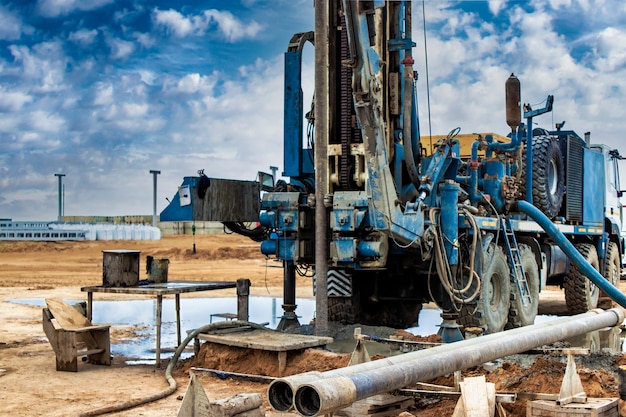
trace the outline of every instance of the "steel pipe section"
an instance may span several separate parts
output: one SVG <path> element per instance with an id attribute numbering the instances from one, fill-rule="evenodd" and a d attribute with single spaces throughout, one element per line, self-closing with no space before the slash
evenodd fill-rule
<path id="1" fill-rule="evenodd" d="M 535 347 L 563 340 L 607 327 L 616 326 L 624 320 L 624 312 L 620 309 L 596 310 L 575 316 L 557 319 L 548 322 L 520 328 L 433 348 L 423 352 L 423 358 L 416 354 L 411 361 L 403 361 L 394 365 L 378 367 L 366 371 L 342 375 L 334 373 L 334 377 L 328 379 L 324 378 L 300 385 L 295 392 L 294 403 L 296 410 L 303 416 L 312 417 L 328 413 L 348 406 L 354 402 L 375 395 L 402 388 L 414 383 L 435 378 L 456 371 L 479 365 L 492 360 L 531 349 Z"/>
<path id="2" fill-rule="evenodd" d="M 299 386 L 317 380 L 345 376 L 387 367 L 414 360 L 428 360 L 431 356 L 435 356 L 448 351 L 456 351 L 458 345 L 454 343 L 438 346 L 436 350 L 432 348 L 398 355 L 337 369 L 321 372 L 314 371 L 281 378 L 275 380 L 269 385 L 267 395 L 269 404 L 277 411 L 282 412 L 290 411 L 293 407 L 294 394 Z M 578 320 L 586 315 L 594 316 L 598 313 L 593 312 L 589 312 L 576 316 L 569 316 L 561 318 L 561 322 Z M 470 347 L 482 344 L 483 337 L 469 339 L 463 342 L 465 346 Z M 513 335 L 523 331 L 522 327 L 507 331 L 507 334 Z"/>
<path id="3" fill-rule="evenodd" d="M 533 205 L 526 201 L 517 201 L 516 203 L 518 210 L 525 213 L 539 224 L 549 236 L 553 238 L 555 242 L 564 252 L 569 258 L 586 276 L 612 299 L 622 307 L 626 309 L 626 296 L 619 289 L 614 286 L 589 264 L 572 244 L 544 214 Z"/>

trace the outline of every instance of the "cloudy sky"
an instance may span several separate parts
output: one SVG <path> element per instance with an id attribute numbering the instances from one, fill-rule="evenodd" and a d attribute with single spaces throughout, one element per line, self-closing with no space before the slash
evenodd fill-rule
<path id="1" fill-rule="evenodd" d="M 65 215 L 103 215 L 152 214 L 152 169 L 158 169 L 158 211 L 164 208 L 184 177 L 204 168 L 208 176 L 252 180 L 257 171 L 275 165 L 282 169 L 282 115 L 283 53 L 293 32 L 313 30 L 313 0 L 213 0 L 176 2 L 157 0 L 0 0 L 0 218 L 19 220 L 54 220 L 57 215 L 57 173 L 65 173 Z M 523 101 L 540 107 L 548 94 L 555 95 L 555 113 L 536 119 L 547 128 L 565 119 L 566 127 L 580 132 L 592 131 L 592 140 L 626 148 L 620 134 L 626 130 L 626 8 L 624 0 L 527 0 L 453 1 L 425 0 L 432 130 L 436 135 L 460 127 L 463 132 L 493 131 L 507 134 L 504 111 L 504 82 L 512 71 L 521 79 Z M 428 127 L 421 0 L 413 2 L 416 68 L 420 75 L 420 116 L 423 129 Z M 308 67 L 304 78 L 311 81 L 313 69 Z M 310 64 L 313 51 L 307 51 L 306 61 Z"/>

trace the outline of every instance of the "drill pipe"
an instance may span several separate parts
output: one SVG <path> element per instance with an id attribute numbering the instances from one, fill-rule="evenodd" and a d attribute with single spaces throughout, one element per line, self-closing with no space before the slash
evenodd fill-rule
<path id="1" fill-rule="evenodd" d="M 309 417 L 325 414 L 349 406 L 354 402 L 375 395 L 402 388 L 414 383 L 435 378 L 456 371 L 479 365 L 492 360 L 531 349 L 535 347 L 559 341 L 596 330 L 620 324 L 624 319 L 624 312 L 620 309 L 611 309 L 606 311 L 597 310 L 579 315 L 498 333 L 413 353 L 413 360 L 401 362 L 390 366 L 386 365 L 361 372 L 324 378 L 301 384 L 295 392 L 294 405 L 299 414 Z M 424 352 L 422 359 L 417 354 Z"/>
<path id="2" fill-rule="evenodd" d="M 436 348 L 427 349 L 389 357 L 346 367 L 323 372 L 313 371 L 281 378 L 275 380 L 269 385 L 267 397 L 270 404 L 276 411 L 284 412 L 288 411 L 293 407 L 294 393 L 298 387 L 307 383 L 322 379 L 327 379 L 339 376 L 346 376 L 376 369 L 384 368 L 414 360 L 426 360 L 431 357 L 447 352 L 457 350 L 458 343 L 451 343 L 439 346 Z M 597 315 L 597 311 L 592 311 L 576 316 L 562 317 L 560 323 L 571 321 L 576 321 L 583 317 L 589 316 L 593 317 Z M 466 347 L 481 345 L 484 339 L 483 337 L 469 339 L 463 342 Z M 525 329 L 519 328 L 510 330 L 506 333 L 513 335 L 521 332 Z"/>

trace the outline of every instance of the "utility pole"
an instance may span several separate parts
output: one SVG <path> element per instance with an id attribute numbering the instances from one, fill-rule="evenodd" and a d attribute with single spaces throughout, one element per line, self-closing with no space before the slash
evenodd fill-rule
<path id="1" fill-rule="evenodd" d="M 62 179 L 65 175 L 66 174 L 56 173 L 54 175 L 59 178 L 58 179 L 58 222 L 62 222 L 63 212 L 64 214 L 63 183 L 62 185 L 63 180 Z"/>
<path id="2" fill-rule="evenodd" d="M 161 173 L 161 171 L 157 170 L 150 170 L 149 172 L 154 175 L 153 176 L 153 216 L 152 225 L 153 227 L 157 227 L 157 175 Z"/>

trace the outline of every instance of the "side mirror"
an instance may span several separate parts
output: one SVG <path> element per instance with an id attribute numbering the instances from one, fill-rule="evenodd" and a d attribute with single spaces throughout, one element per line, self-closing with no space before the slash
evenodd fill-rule
<path id="1" fill-rule="evenodd" d="M 258 181 L 260 185 L 262 191 L 273 191 L 275 186 L 274 179 L 273 175 L 271 174 L 259 171 L 257 175 Z"/>
<path id="2" fill-rule="evenodd" d="M 626 190 L 619 190 L 617 191 L 617 195 L 619 198 L 623 197 L 624 193 L 626 193 Z"/>

